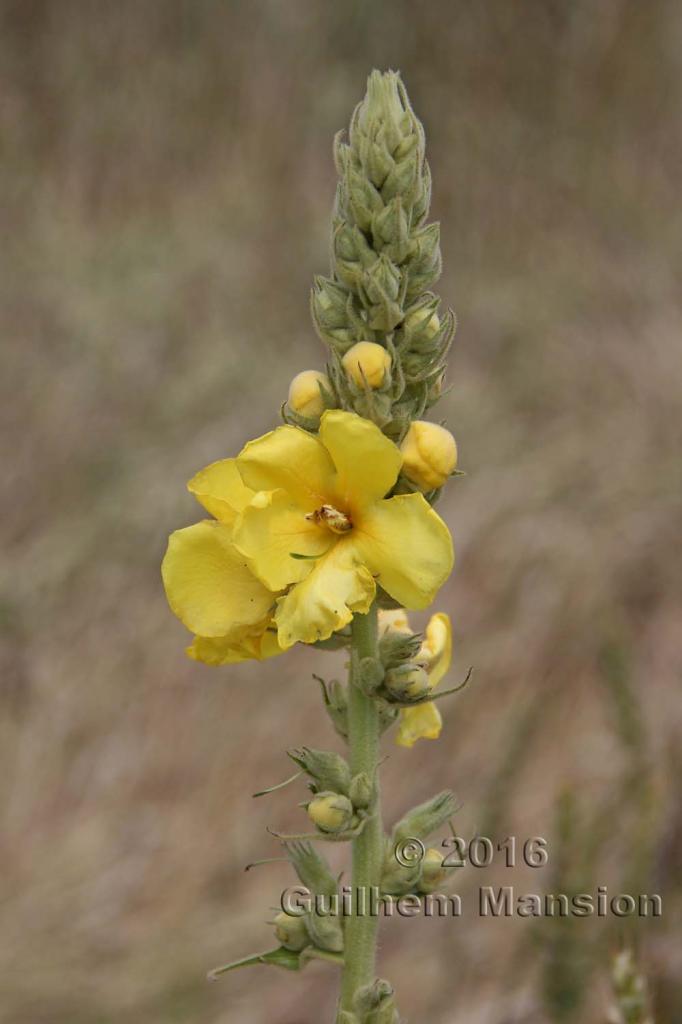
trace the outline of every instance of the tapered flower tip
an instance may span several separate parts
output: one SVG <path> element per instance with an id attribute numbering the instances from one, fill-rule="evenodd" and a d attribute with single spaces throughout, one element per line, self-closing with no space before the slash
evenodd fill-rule
<path id="1" fill-rule="evenodd" d="M 406 111 L 401 96 L 400 85 L 401 81 L 399 72 L 391 70 L 384 72 L 374 68 L 368 78 L 366 95 L 361 105 L 360 114 L 360 123 L 365 127 L 373 121 L 382 120 L 389 120 L 399 124 Z"/>

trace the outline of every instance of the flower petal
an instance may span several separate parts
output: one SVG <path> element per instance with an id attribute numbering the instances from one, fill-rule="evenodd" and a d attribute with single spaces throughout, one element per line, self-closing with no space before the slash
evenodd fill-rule
<path id="1" fill-rule="evenodd" d="M 312 643 L 326 639 L 351 621 L 354 612 L 367 613 L 375 594 L 375 583 L 367 569 L 359 563 L 352 542 L 342 540 L 336 542 L 329 552 L 318 561 L 307 578 L 293 587 L 289 593 L 278 600 L 278 607 L 275 617 L 278 627 L 279 643 L 286 649 L 296 642 Z"/>
<path id="2" fill-rule="evenodd" d="M 334 468 L 329 456 L 316 436 L 296 427 L 288 425 L 278 428 L 262 437 L 248 443 L 238 457 L 238 466 L 245 484 L 255 491 L 283 489 L 306 511 L 311 511 L 325 503 L 333 489 Z"/>
<path id="3" fill-rule="evenodd" d="M 427 670 L 432 687 L 435 688 L 449 670 L 452 654 L 452 630 L 449 616 L 443 612 L 432 615 L 425 632 L 425 639 L 420 650 L 420 657 L 427 658 Z"/>
<path id="4" fill-rule="evenodd" d="M 401 709 L 401 714 L 398 730 L 395 741 L 398 745 L 411 748 L 419 738 L 431 739 L 438 739 L 442 726 L 442 719 L 439 711 L 434 702 L 428 702 L 414 707 Z"/>
<path id="5" fill-rule="evenodd" d="M 215 522 L 207 520 L 177 531 L 170 536 L 167 550 L 162 565 L 162 574 L 167 597 L 172 610 L 191 631 L 205 637 L 223 637 L 260 623 L 265 619 L 274 601 L 274 596 L 251 572 L 244 557 L 231 542 L 231 528 Z"/>
<path id="6" fill-rule="evenodd" d="M 379 632 L 382 636 L 390 632 L 410 635 L 412 632 L 406 612 L 402 607 L 397 609 L 380 609 L 378 613 L 378 620 Z"/>
<path id="7" fill-rule="evenodd" d="M 253 659 L 264 660 L 284 652 L 277 640 L 277 634 L 273 629 L 267 628 L 262 632 L 253 636 L 246 635 L 232 640 L 227 637 L 211 638 L 196 636 L 192 645 L 186 649 L 186 653 L 193 659 L 212 666 L 231 664 Z"/>
<path id="8" fill-rule="evenodd" d="M 253 497 L 254 492 L 245 485 L 238 470 L 236 459 L 225 459 L 214 462 L 197 473 L 187 484 L 188 489 L 210 514 L 220 521 L 229 525 L 235 521 L 237 515 Z"/>
<path id="9" fill-rule="evenodd" d="M 445 523 L 428 504 L 422 494 L 395 495 L 395 497 L 376 503 L 364 511 L 353 532 L 354 541 L 363 561 L 377 578 L 378 582 L 389 595 L 407 608 L 422 609 L 429 605 L 452 570 L 454 558 L 451 536 Z"/>
<path id="10" fill-rule="evenodd" d="M 237 521 L 233 536 L 234 543 L 249 561 L 251 568 L 261 581 L 272 590 L 280 590 L 292 583 L 296 583 L 306 578 L 314 568 L 316 558 L 324 554 L 334 542 L 333 536 L 328 530 L 305 518 L 305 510 L 292 501 L 284 489 L 268 492 L 259 492 L 250 504 L 245 508 Z"/>
<path id="11" fill-rule="evenodd" d="M 395 485 L 402 463 L 402 456 L 397 446 L 385 436 L 374 423 L 353 413 L 337 410 L 328 410 L 322 416 L 319 434 L 320 440 L 329 453 L 337 470 L 336 493 L 342 505 L 351 506 L 364 505 L 383 497 Z"/>

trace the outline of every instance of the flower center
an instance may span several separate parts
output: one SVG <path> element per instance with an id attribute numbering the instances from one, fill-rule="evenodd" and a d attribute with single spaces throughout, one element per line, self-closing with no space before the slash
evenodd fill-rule
<path id="1" fill-rule="evenodd" d="M 327 527 L 332 533 L 343 534 L 349 532 L 352 528 L 353 524 L 348 515 L 328 504 L 324 504 L 319 508 L 305 516 L 306 519 Z"/>

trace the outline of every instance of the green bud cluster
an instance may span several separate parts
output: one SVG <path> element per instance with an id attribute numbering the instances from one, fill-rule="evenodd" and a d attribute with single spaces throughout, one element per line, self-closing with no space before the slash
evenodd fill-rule
<path id="1" fill-rule="evenodd" d="M 425 156 L 424 129 L 412 109 L 398 72 L 371 72 L 366 95 L 353 114 L 347 140 L 341 132 L 335 140 L 334 155 L 339 178 L 333 220 L 331 247 L 332 276 L 315 278 L 310 308 L 318 333 L 331 350 L 330 382 L 340 406 L 373 420 L 390 436 L 400 440 L 412 419 L 419 418 L 439 397 L 445 357 L 456 325 L 451 311 L 439 317 L 439 299 L 429 290 L 441 274 L 440 225 L 426 222 L 431 196 L 431 176 Z M 391 358 L 391 367 L 380 387 L 360 386 L 346 371 L 341 358 L 357 342 L 371 342 L 385 347 Z"/>
<path id="2" fill-rule="evenodd" d="M 314 908 L 300 916 L 278 912 L 273 922 L 276 937 L 284 948 L 296 952 L 313 949 L 327 953 L 341 953 L 343 949 L 343 933 L 342 924 L 338 916 L 331 913 L 318 913 Z M 287 854 L 301 882 L 313 895 L 331 898 L 337 894 L 338 885 L 325 859 L 309 842 L 298 841 L 285 844 Z"/>
<path id="3" fill-rule="evenodd" d="M 433 891 L 441 881 L 440 870 L 442 859 L 437 864 L 433 851 L 426 851 L 425 855 L 406 858 L 400 855 L 405 843 L 422 842 L 448 822 L 457 810 L 457 800 L 451 791 L 446 790 L 409 811 L 394 827 L 390 836 L 386 838 L 380 887 L 382 892 L 389 895 L 400 896 L 408 893 L 425 894 Z"/>
<path id="4" fill-rule="evenodd" d="M 352 838 L 363 825 L 374 799 L 375 789 L 373 782 L 364 771 L 352 776 L 346 760 L 336 752 L 319 750 L 303 747 L 288 751 L 289 757 L 309 776 L 309 786 L 314 798 L 302 804 L 318 831 L 330 839 L 341 840 Z"/>
<path id="5" fill-rule="evenodd" d="M 359 989 L 354 1000 L 354 1013 L 358 1024 L 398 1024 L 399 1016 L 395 1002 L 393 988 L 388 981 L 377 979 L 371 984 Z"/>

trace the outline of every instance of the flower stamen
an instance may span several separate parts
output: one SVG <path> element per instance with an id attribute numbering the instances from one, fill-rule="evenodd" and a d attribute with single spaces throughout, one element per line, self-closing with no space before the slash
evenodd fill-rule
<path id="1" fill-rule="evenodd" d="M 305 515 L 306 520 L 312 521 L 319 525 L 325 526 L 334 533 L 339 534 L 344 534 L 350 531 L 353 526 L 351 519 L 346 513 L 338 510 L 331 505 L 324 503 L 321 507 Z"/>

